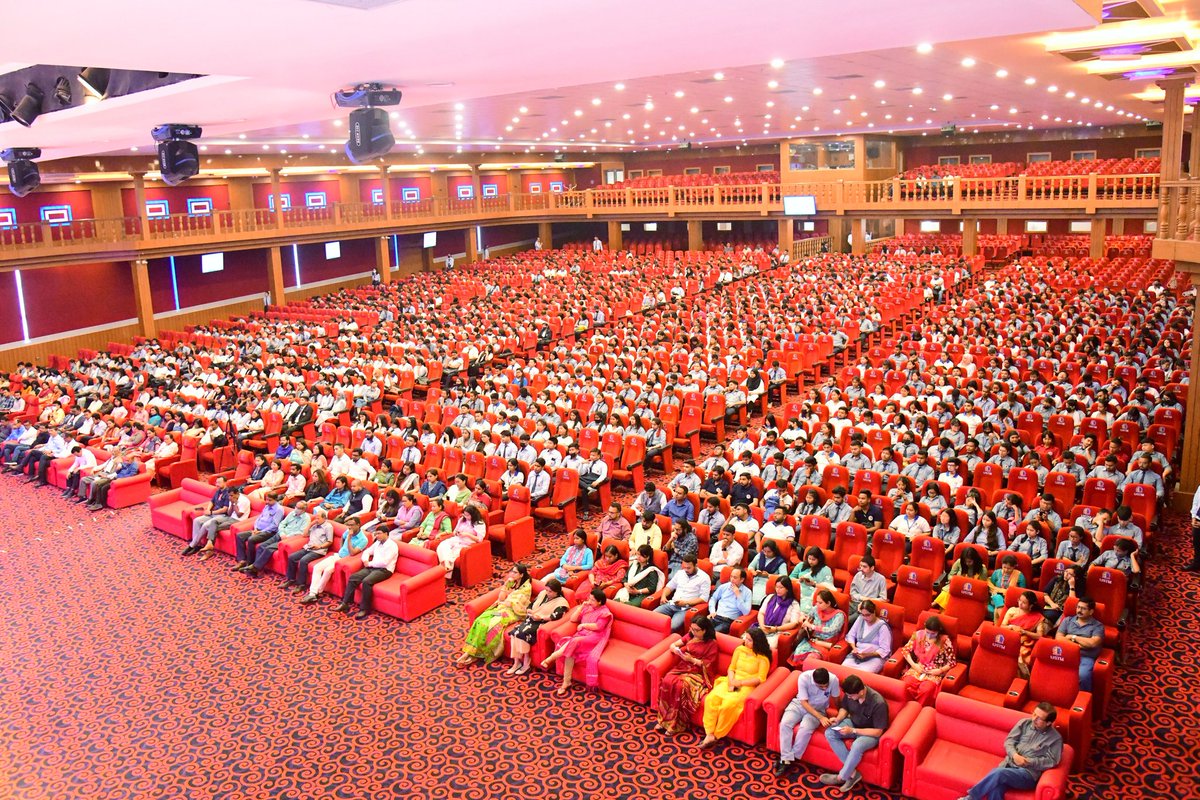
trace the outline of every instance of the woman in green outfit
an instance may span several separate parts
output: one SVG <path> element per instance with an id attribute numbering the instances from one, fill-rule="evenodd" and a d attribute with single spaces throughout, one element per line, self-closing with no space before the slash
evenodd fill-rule
<path id="1" fill-rule="evenodd" d="M 530 604 L 532 586 L 527 568 L 522 564 L 514 564 L 507 574 L 505 584 L 500 588 L 497 600 L 477 617 L 468 631 L 463 648 L 463 653 L 457 660 L 458 666 L 465 666 L 479 659 L 487 665 L 502 654 L 506 629 L 525 617 Z"/>
<path id="2" fill-rule="evenodd" d="M 643 544 L 638 548 L 624 581 L 614 597 L 618 601 L 638 608 L 646 598 L 658 592 L 665 581 L 663 574 L 653 563 L 654 550 L 649 544 Z"/>

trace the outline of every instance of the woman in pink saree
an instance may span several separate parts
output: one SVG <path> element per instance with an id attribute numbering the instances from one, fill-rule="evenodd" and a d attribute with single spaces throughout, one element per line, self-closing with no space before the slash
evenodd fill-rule
<path id="1" fill-rule="evenodd" d="M 571 621 L 578 622 L 576 632 L 559 641 L 556 650 L 540 664 L 546 670 L 559 658 L 564 658 L 563 682 L 555 694 L 561 697 L 567 694 L 571 685 L 573 668 L 576 661 L 582 659 L 585 664 L 585 683 L 590 688 L 597 688 L 599 679 L 598 663 L 609 638 L 613 619 L 611 611 L 606 607 L 607 597 L 601 589 L 594 589 L 572 614 Z"/>

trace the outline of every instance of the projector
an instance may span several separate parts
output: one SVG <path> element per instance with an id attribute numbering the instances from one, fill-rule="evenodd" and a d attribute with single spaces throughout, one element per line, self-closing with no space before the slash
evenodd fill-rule
<path id="1" fill-rule="evenodd" d="M 378 83 L 363 83 L 351 88 L 346 88 L 336 91 L 332 96 L 335 106 L 342 108 L 364 108 L 400 105 L 402 98 L 402 93 L 400 89 Z"/>
<path id="2" fill-rule="evenodd" d="M 0 151 L 0 159 L 6 162 L 10 162 L 20 160 L 31 160 L 41 158 L 41 152 L 40 148 L 8 148 Z"/>
<path id="3" fill-rule="evenodd" d="M 159 143 L 177 140 L 187 140 L 201 138 L 202 130 L 199 125 L 179 124 L 162 124 L 152 129 L 152 136 L 155 142 Z"/>

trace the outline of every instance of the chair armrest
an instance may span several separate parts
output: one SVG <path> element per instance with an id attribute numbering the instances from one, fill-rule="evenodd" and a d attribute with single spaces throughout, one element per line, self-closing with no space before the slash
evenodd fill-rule
<path id="1" fill-rule="evenodd" d="M 464 608 L 469 622 L 473 622 L 483 611 L 496 601 L 499 595 L 499 590 L 496 589 L 479 596 L 465 603 Z"/>
<path id="2" fill-rule="evenodd" d="M 1004 704 L 1005 708 L 1021 709 L 1028 700 L 1028 680 L 1020 678 L 1015 678 L 1012 683 L 1005 697 Z"/>
<path id="3" fill-rule="evenodd" d="M 796 696 L 798 688 L 797 681 L 785 679 L 773 685 L 772 689 L 763 700 L 762 707 L 767 716 L 769 726 L 773 725 L 777 728 L 786 708 Z M 789 675 L 794 674 L 792 670 L 787 670 Z"/>
<path id="4" fill-rule="evenodd" d="M 669 646 L 681 638 L 677 634 L 673 634 L 668 640 L 668 648 L 646 664 L 646 670 L 649 680 L 649 704 L 652 709 L 657 709 L 657 701 L 660 684 L 663 678 L 679 661 L 678 657 Z"/>
<path id="5" fill-rule="evenodd" d="M 936 739 L 936 710 L 932 707 L 925 707 L 920 710 L 915 719 L 899 743 L 899 749 L 904 758 L 905 768 L 906 773 L 915 772 L 916 767 L 923 761 Z"/>
<path id="6" fill-rule="evenodd" d="M 410 594 L 429 585 L 440 582 L 445 584 L 445 571 L 439 566 L 434 566 L 415 575 L 404 579 L 401 585 L 401 594 L 408 593 Z"/>
<path id="7" fill-rule="evenodd" d="M 1061 800 L 1066 797 L 1066 787 L 1069 777 L 1070 767 L 1074 760 L 1074 750 L 1069 744 L 1064 744 L 1062 757 L 1059 764 L 1043 773 L 1035 789 L 1035 800 Z"/>
<path id="8" fill-rule="evenodd" d="M 963 664 L 956 664 L 944 677 L 941 683 L 940 691 L 946 691 L 955 694 L 959 692 L 962 686 L 966 684 L 966 680 L 967 666 Z"/>
<path id="9" fill-rule="evenodd" d="M 174 489 L 154 495 L 152 495 L 148 500 L 149 507 L 154 508 L 172 503 L 178 501 L 182 493 L 181 489 Z"/>
<path id="10" fill-rule="evenodd" d="M 885 748 L 892 751 L 899 747 L 900 743 L 916 721 L 923 708 L 913 700 L 904 705 L 889 725 L 880 739 L 881 748 Z"/>
<path id="11" fill-rule="evenodd" d="M 752 610 L 734 621 L 730 628 L 729 635 L 740 637 L 743 634 L 757 621 L 757 610 Z"/>

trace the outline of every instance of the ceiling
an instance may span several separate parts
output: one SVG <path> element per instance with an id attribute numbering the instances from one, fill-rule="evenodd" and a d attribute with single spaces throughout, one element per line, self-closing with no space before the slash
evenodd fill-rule
<path id="1" fill-rule="evenodd" d="M 402 87 L 405 101 L 392 114 L 398 154 L 477 152 L 590 154 L 672 146 L 686 140 L 703 146 L 865 131 L 919 134 L 952 122 L 963 129 L 1098 127 L 1155 117 L 1155 74 L 1135 80 L 1108 78 L 1168 59 L 1165 67 L 1190 69 L 1191 48 L 1149 49 L 1135 61 L 1124 52 L 1116 62 L 1071 59 L 1046 47 L 1077 52 L 1102 33 L 1106 43 L 1117 28 L 1142 25 L 1146 34 L 1125 34 L 1124 39 L 1172 36 L 1200 43 L 1200 0 L 1138 0 L 1153 16 L 1097 26 L 1102 0 L 806 0 L 761 0 L 734 5 L 724 0 L 592 0 L 587 4 L 521 0 L 212 0 L 149 16 L 140 0 L 58 0 L 52 35 L 8 37 L 1 73 L 24 64 L 70 64 L 198 74 L 205 77 L 127 97 L 116 97 L 43 116 L 28 130 L 12 122 L 0 125 L 0 147 L 39 146 L 47 159 L 153 150 L 149 130 L 165 121 L 200 124 L 208 154 L 316 154 L 341 149 L 347 111 L 333 107 L 329 94 L 339 87 L 374 79 Z"/>

